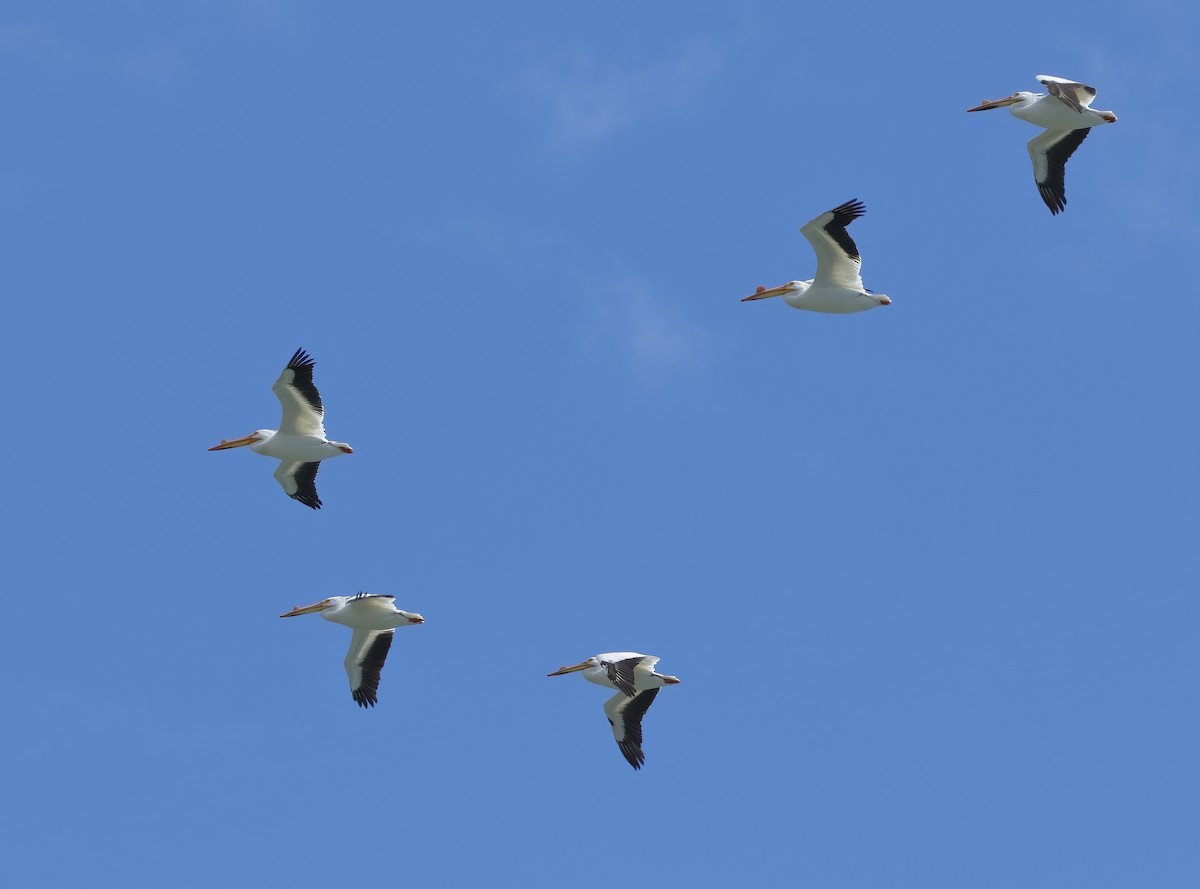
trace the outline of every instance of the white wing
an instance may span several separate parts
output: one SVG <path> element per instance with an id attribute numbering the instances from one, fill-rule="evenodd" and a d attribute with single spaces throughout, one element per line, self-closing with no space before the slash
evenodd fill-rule
<path id="1" fill-rule="evenodd" d="M 839 287 L 860 292 L 864 290 L 861 277 L 861 259 L 856 245 L 846 230 L 846 226 L 865 213 L 865 207 L 860 201 L 852 200 L 822 214 L 801 227 L 801 232 L 813 247 L 817 257 L 817 268 L 813 283 L 814 287 Z"/>
<path id="2" fill-rule="evenodd" d="M 1059 214 L 1066 207 L 1065 186 L 1065 172 L 1066 162 L 1088 135 L 1090 127 L 1071 130 L 1047 130 L 1027 143 L 1027 149 L 1032 161 L 1036 183 L 1044 201 L 1053 214 Z"/>
<path id="3" fill-rule="evenodd" d="M 657 695 L 660 689 L 654 688 L 630 697 L 620 691 L 605 702 L 604 709 L 619 748 L 626 759 L 635 770 L 640 769 L 644 763 L 645 758 L 642 749 L 642 719 Z"/>
<path id="4" fill-rule="evenodd" d="M 353 698 L 360 707 L 372 707 L 376 704 L 381 672 L 394 635 L 393 629 L 375 631 L 355 629 L 344 664 L 348 676 Z"/>
<path id="5" fill-rule="evenodd" d="M 1060 99 L 1066 105 L 1076 111 L 1081 111 L 1092 103 L 1097 93 L 1096 89 L 1088 85 L 1048 75 L 1037 75 L 1036 79 L 1046 87 L 1048 94 Z"/>
<path id="6" fill-rule="evenodd" d="M 282 406 L 282 416 L 279 432 L 284 434 L 325 437 L 323 422 L 323 405 L 320 395 L 313 382 L 313 369 L 316 362 L 302 349 L 298 349 L 272 387 Z"/>
<path id="7" fill-rule="evenodd" d="M 350 598 L 351 607 L 356 611 L 360 611 L 365 615 L 371 613 L 390 616 L 395 615 L 397 611 L 394 605 L 395 595 L 373 594 L 361 592 Z"/>

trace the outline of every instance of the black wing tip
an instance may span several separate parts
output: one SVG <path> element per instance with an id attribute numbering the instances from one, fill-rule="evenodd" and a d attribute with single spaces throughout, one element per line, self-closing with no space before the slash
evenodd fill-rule
<path id="1" fill-rule="evenodd" d="M 315 362 L 303 349 L 298 349 L 289 362 L 285 369 L 293 372 L 292 385 L 313 410 L 323 415 L 323 405 L 319 392 L 313 382 Z"/>
<path id="2" fill-rule="evenodd" d="M 1067 201 L 1065 191 L 1065 174 L 1067 162 L 1078 148 L 1086 139 L 1090 132 L 1091 127 L 1081 127 L 1067 132 L 1045 150 L 1047 169 L 1045 181 L 1036 181 L 1041 196 L 1053 215 L 1057 215 L 1065 209 Z"/>
<path id="3" fill-rule="evenodd" d="M 640 747 L 628 742 L 622 741 L 618 745 L 624 757 L 635 770 L 639 770 L 643 767 L 645 760 L 644 754 Z"/>
<path id="4" fill-rule="evenodd" d="M 1042 185 L 1038 185 L 1038 192 L 1042 195 L 1042 199 L 1049 208 L 1052 215 L 1056 216 L 1067 209 L 1067 198 L 1066 194 L 1061 193 L 1048 186 Z"/>
<path id="5" fill-rule="evenodd" d="M 823 227 L 826 233 L 850 260 L 861 262 L 861 258 L 856 244 L 846 229 L 854 220 L 865 214 L 865 205 L 857 199 L 852 199 L 837 207 L 832 210 L 833 219 Z"/>
<path id="6" fill-rule="evenodd" d="M 320 461 L 316 461 L 303 464 L 293 473 L 293 478 L 297 486 L 297 491 L 289 496 L 294 499 L 313 509 L 321 509 L 322 502 L 317 493 L 315 481 L 320 465 Z"/>
<path id="7" fill-rule="evenodd" d="M 381 673 L 394 636 L 394 630 L 386 630 L 379 633 L 360 660 L 361 678 L 359 687 L 352 690 L 352 696 L 360 707 L 374 707 L 378 701 L 378 691 Z"/>
<path id="8" fill-rule="evenodd" d="M 1067 202 L 1065 192 L 1061 192 L 1047 185 L 1039 184 L 1038 186 L 1040 195 L 1052 214 L 1057 215 L 1065 210 Z"/>
<path id="9" fill-rule="evenodd" d="M 315 360 L 302 348 L 298 348 L 291 358 L 286 366 L 289 369 L 297 370 L 303 368 L 310 368 L 315 366 Z"/>
<path id="10" fill-rule="evenodd" d="M 852 199 L 834 208 L 830 211 L 835 215 L 835 222 L 842 225 L 846 225 L 855 219 L 859 218 L 867 213 L 865 205 L 861 200 L 856 199 Z"/>
<path id="11" fill-rule="evenodd" d="M 626 706 L 622 716 L 625 730 L 623 739 L 617 743 L 626 759 L 636 771 L 644 765 L 645 757 L 641 747 L 643 735 L 641 725 L 642 720 L 661 688 L 653 688 L 642 691 Z"/>

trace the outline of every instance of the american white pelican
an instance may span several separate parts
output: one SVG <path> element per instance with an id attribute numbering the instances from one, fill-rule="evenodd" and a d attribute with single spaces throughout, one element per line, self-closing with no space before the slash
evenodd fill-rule
<path id="1" fill-rule="evenodd" d="M 1092 127 L 1118 121 L 1114 112 L 1094 110 L 1089 107 L 1097 92 L 1092 86 L 1048 75 L 1038 75 L 1036 79 L 1047 88 L 1046 94 L 1021 91 L 1001 100 L 987 100 L 967 112 L 974 112 L 1008 106 L 1012 115 L 1046 129 L 1027 143 L 1027 147 L 1033 166 L 1036 183 L 1043 200 L 1054 216 L 1064 210 L 1067 202 L 1065 195 L 1065 164 L 1086 138 Z"/>
<path id="2" fill-rule="evenodd" d="M 257 453 L 282 460 L 273 475 L 288 496 L 314 509 L 321 509 L 322 503 L 317 494 L 315 483 L 320 461 L 354 452 L 349 444 L 327 440 L 323 424 L 323 404 L 319 393 L 313 382 L 314 360 L 302 349 L 298 348 L 272 387 L 282 406 L 280 430 L 261 429 L 239 439 L 222 441 L 208 450 L 212 451 L 247 446 Z"/>
<path id="3" fill-rule="evenodd" d="M 354 701 L 361 707 L 373 707 L 376 703 L 381 671 L 392 642 L 395 628 L 424 623 L 422 615 L 397 609 L 393 604 L 394 596 L 360 593 L 352 597 L 334 596 L 305 607 L 297 606 L 279 617 L 290 617 L 319 612 L 325 619 L 351 627 L 354 631 L 349 650 L 344 662 Z"/>
<path id="4" fill-rule="evenodd" d="M 786 304 L 796 308 L 827 313 L 856 313 L 892 303 L 886 294 L 875 293 L 864 288 L 860 273 L 861 258 L 854 242 L 846 230 L 850 223 L 865 214 L 865 204 L 856 200 L 851 200 L 815 218 L 801 227 L 801 232 L 813 247 L 817 257 L 817 270 L 814 280 L 792 281 L 770 289 L 760 286 L 755 293 L 742 299 L 743 302 L 783 295 Z"/>
<path id="5" fill-rule="evenodd" d="M 552 676 L 581 671 L 585 679 L 596 684 L 617 689 L 618 693 L 605 702 L 604 709 L 619 748 L 626 759 L 635 770 L 642 768 L 645 758 L 641 748 L 642 740 L 641 720 L 663 685 L 680 683 L 677 677 L 659 674 L 653 670 L 660 658 L 633 652 L 601 653 L 575 665 L 562 667 L 547 675 Z"/>

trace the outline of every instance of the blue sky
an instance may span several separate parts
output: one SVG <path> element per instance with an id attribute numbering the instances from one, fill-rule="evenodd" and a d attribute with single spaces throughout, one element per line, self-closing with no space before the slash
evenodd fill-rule
<path id="1" fill-rule="evenodd" d="M 7 4 L 0 13 L 6 128 L 0 151 L 5 376 L 8 381 L 6 727 L 2 876 L 30 886 L 319 886 L 400 881 L 410 885 L 915 887 L 1189 887 L 1197 884 L 1197 633 L 1195 340 L 1200 311 L 1185 261 L 1200 248 L 1195 113 L 1200 13 L 1184 2 L 1017 8 L 955 4 L 330 4 L 256 2 Z M 270 385 L 297 346 L 314 355 L 330 434 L 356 448 L 321 471 L 319 513 L 286 499 L 261 456 L 205 448 L 279 421 Z M 1035 85 L 1038 72 L 1089 81 L 1121 121 L 1092 135 L 1068 166 L 1066 213 L 1052 218 L 1038 197 L 1023 144 L 1037 131 L 1002 111 L 967 116 L 966 107 Z M 868 287 L 891 294 L 893 306 L 854 316 L 820 316 L 739 297 L 814 271 L 799 225 L 851 197 L 869 207 L 854 227 Z M 341 664 L 349 633 L 320 619 L 277 620 L 291 605 L 361 590 L 390 594 L 428 622 L 397 637 L 373 711 L 353 706 Z M 546 672 L 603 650 L 653 652 L 683 683 L 664 690 L 645 720 L 646 769 L 631 771 L 607 732 L 601 688 Z"/>

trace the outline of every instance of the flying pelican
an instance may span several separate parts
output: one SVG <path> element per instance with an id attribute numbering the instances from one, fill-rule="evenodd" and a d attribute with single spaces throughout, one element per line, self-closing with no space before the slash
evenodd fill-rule
<path id="1" fill-rule="evenodd" d="M 618 693 L 605 702 L 604 709 L 621 753 L 636 771 L 642 767 L 645 758 L 641 748 L 642 738 L 641 721 L 662 686 L 681 682 L 677 677 L 659 674 L 653 670 L 660 658 L 632 652 L 601 653 L 575 665 L 562 667 L 547 675 L 553 676 L 580 671 L 585 679 L 596 684 L 617 689 Z"/>
<path id="2" fill-rule="evenodd" d="M 279 617 L 284 618 L 319 612 L 327 620 L 351 627 L 354 631 L 349 650 L 344 662 L 354 701 L 361 707 L 373 707 L 376 703 L 381 671 L 392 642 L 395 628 L 424 623 L 422 615 L 397 609 L 393 604 L 394 596 L 360 593 L 352 597 L 334 596 L 308 606 L 297 606 Z"/>
<path id="3" fill-rule="evenodd" d="M 801 232 L 817 254 L 817 271 L 814 279 L 805 281 L 791 281 L 773 288 L 758 287 L 756 293 L 743 298 L 743 302 L 783 295 L 785 303 L 795 308 L 827 313 L 853 313 L 891 304 L 891 299 L 885 294 L 878 294 L 864 288 L 860 274 L 861 258 L 854 242 L 846 230 L 847 226 L 866 212 L 864 203 L 852 199 L 801 226 Z"/>
<path id="4" fill-rule="evenodd" d="M 1054 216 L 1063 211 L 1067 203 L 1065 195 L 1065 164 L 1086 138 L 1092 127 L 1118 121 L 1114 112 L 1093 110 L 1089 107 L 1097 92 L 1093 87 L 1054 76 L 1038 75 L 1036 79 L 1046 87 L 1047 94 L 1019 91 L 1004 99 L 986 101 L 967 111 L 974 112 L 1009 106 L 1012 115 L 1046 129 L 1027 143 L 1027 149 L 1032 161 L 1036 183 L 1043 200 Z"/>
<path id="5" fill-rule="evenodd" d="M 298 348 L 272 387 L 281 404 L 283 412 L 279 430 L 261 429 L 239 439 L 223 441 L 207 450 L 212 451 L 247 446 L 257 453 L 276 458 L 282 461 L 273 475 L 288 496 L 314 509 L 321 509 L 322 503 L 317 494 L 315 480 L 321 460 L 354 452 L 349 444 L 327 440 L 323 424 L 323 407 L 320 395 L 313 382 L 314 360 L 302 349 Z"/>

